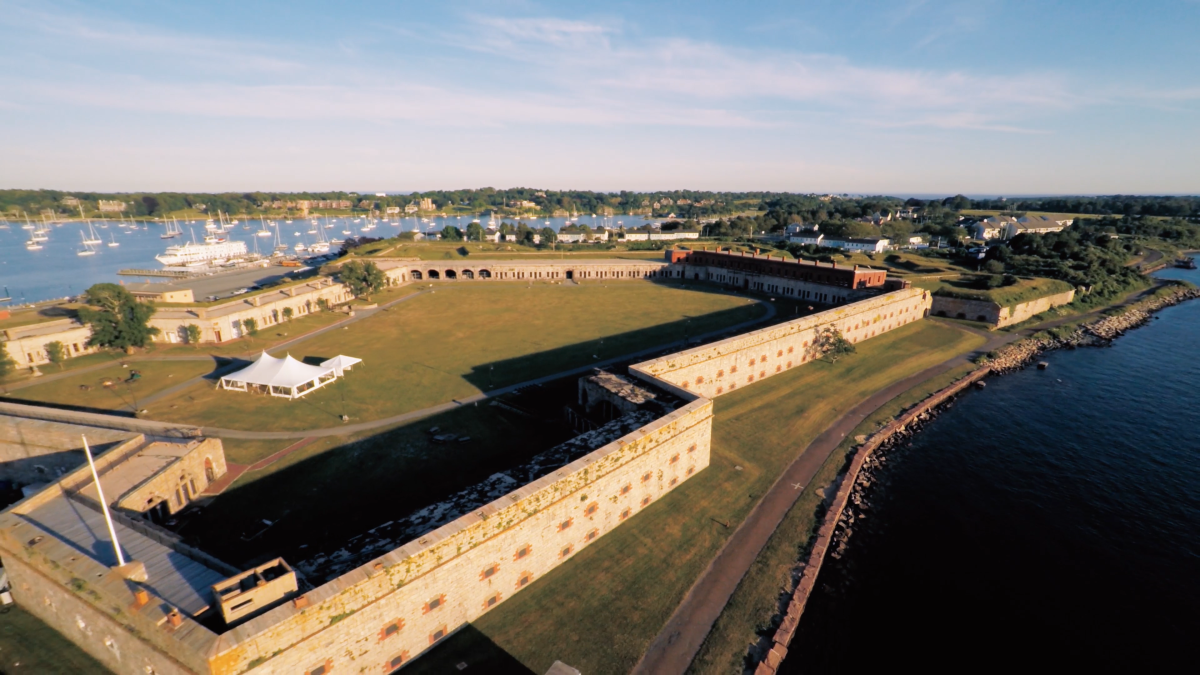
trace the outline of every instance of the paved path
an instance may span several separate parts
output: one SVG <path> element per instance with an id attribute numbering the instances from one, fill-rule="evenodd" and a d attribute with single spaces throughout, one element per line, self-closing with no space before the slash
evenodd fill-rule
<path id="1" fill-rule="evenodd" d="M 307 437 L 269 456 L 250 465 L 245 465 L 227 462 L 226 467 L 226 474 L 209 485 L 201 494 L 209 496 L 219 495 L 245 473 L 251 471 L 257 471 L 265 468 L 270 465 L 318 440 L 316 437 Z"/>
<path id="2" fill-rule="evenodd" d="M 1016 334 L 987 334 L 989 341 L 971 354 L 957 356 L 879 391 L 857 405 L 820 434 L 787 468 L 728 540 L 708 567 L 694 584 L 667 623 L 652 642 L 633 672 L 644 675 L 681 674 L 689 667 L 712 627 L 746 573 L 794 503 L 842 440 L 870 415 L 897 396 L 928 380 L 969 362 L 975 357 L 1019 338 Z M 983 331 L 965 329 L 976 334 Z"/>

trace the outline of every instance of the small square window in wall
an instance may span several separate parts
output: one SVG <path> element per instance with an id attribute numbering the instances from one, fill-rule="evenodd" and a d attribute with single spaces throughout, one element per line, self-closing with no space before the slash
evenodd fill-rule
<path id="1" fill-rule="evenodd" d="M 669 486 L 671 487 L 675 486 L 678 482 L 678 478 L 672 478 L 669 482 Z"/>
<path id="2" fill-rule="evenodd" d="M 719 386 L 716 392 L 717 394 L 721 394 L 724 393 L 724 388 L 722 385 L 720 388 Z"/>
<path id="3" fill-rule="evenodd" d="M 781 372 L 782 368 L 782 366 L 780 363 L 779 365 L 777 365 L 775 373 L 776 372 Z"/>
<path id="4" fill-rule="evenodd" d="M 718 378 L 723 378 L 725 374 L 724 370 L 719 370 L 716 376 Z"/>
<path id="5" fill-rule="evenodd" d="M 573 550 L 572 545 L 566 545 L 560 552 L 560 558 L 564 558 L 569 557 Z"/>
<path id="6" fill-rule="evenodd" d="M 679 455 L 675 453 L 669 460 L 669 464 L 673 464 L 677 463 L 679 459 Z"/>
<path id="7" fill-rule="evenodd" d="M 445 637 L 448 633 L 447 626 L 442 626 L 430 634 L 430 644 L 436 643 L 436 642 Z"/>
<path id="8" fill-rule="evenodd" d="M 589 542 L 595 540 L 598 536 L 598 529 L 593 529 L 587 533 L 584 540 Z"/>
<path id="9" fill-rule="evenodd" d="M 620 520 L 622 520 L 626 519 L 630 516 L 631 512 L 630 509 L 626 509 L 621 512 L 619 516 Z"/>
<path id="10" fill-rule="evenodd" d="M 432 599 L 425 604 L 423 613 L 427 613 L 435 610 L 443 606 L 445 599 L 445 595 L 443 594 Z"/>
<path id="11" fill-rule="evenodd" d="M 766 376 L 766 371 L 764 370 L 762 371 L 760 371 L 759 377 L 762 378 Z"/>
<path id="12" fill-rule="evenodd" d="M 528 572 L 523 572 L 519 577 L 516 584 L 517 588 L 523 587 L 529 584 L 532 580 L 532 573 Z"/>
<path id="13" fill-rule="evenodd" d="M 704 380 L 703 376 L 698 376 L 694 382 L 698 385 L 703 384 Z"/>
<path id="14" fill-rule="evenodd" d="M 756 359 L 754 359 L 752 358 L 749 363 L 749 365 L 753 366 L 756 365 Z"/>
<path id="15" fill-rule="evenodd" d="M 585 516 L 591 516 L 598 512 L 599 505 L 596 501 L 586 507 L 584 512 Z"/>
<path id="16" fill-rule="evenodd" d="M 622 495 L 628 494 L 631 490 L 632 488 L 631 484 L 627 484 L 621 488 L 619 492 Z"/>
<path id="17" fill-rule="evenodd" d="M 384 626 L 384 628 L 380 631 L 379 638 L 381 641 L 398 634 L 404 626 L 404 622 L 401 618 Z"/>
<path id="18" fill-rule="evenodd" d="M 765 354 L 760 357 L 760 359 L 763 363 L 764 362 L 767 360 L 767 356 Z"/>
<path id="19" fill-rule="evenodd" d="M 514 559 L 517 560 L 524 558 L 530 554 L 532 550 L 532 546 L 528 544 L 518 549 L 515 553 Z"/>
<path id="20" fill-rule="evenodd" d="M 482 580 L 490 578 L 496 574 L 499 569 L 499 565 L 493 564 L 483 569 L 480 574 L 480 579 Z"/>
<path id="21" fill-rule="evenodd" d="M 691 475 L 693 474 L 695 470 L 694 467 L 689 467 L 687 470 L 686 475 L 690 476 Z"/>
<path id="22" fill-rule="evenodd" d="M 686 381 L 681 384 L 682 388 L 686 390 L 690 388 L 690 384 Z"/>
<path id="23" fill-rule="evenodd" d="M 645 496 L 641 502 L 641 506 L 644 507 L 650 504 L 651 500 L 651 496 Z"/>
<path id="24" fill-rule="evenodd" d="M 730 367 L 730 372 L 732 374 L 737 372 L 737 366 L 735 365 Z"/>
<path id="25" fill-rule="evenodd" d="M 789 354 L 793 353 L 794 349 L 794 347 L 793 346 L 789 346 L 787 350 L 788 355 Z"/>
<path id="26" fill-rule="evenodd" d="M 752 374 L 747 377 L 747 381 L 748 383 L 752 383 L 754 380 L 754 375 Z"/>
<path id="27" fill-rule="evenodd" d="M 502 597 L 500 593 L 495 593 L 486 599 L 483 604 L 484 609 L 487 609 L 493 607 L 500 602 Z"/>
<path id="28" fill-rule="evenodd" d="M 562 532 L 571 527 L 573 523 L 573 519 L 568 519 L 559 523 L 558 531 Z"/>
<path id="29" fill-rule="evenodd" d="M 697 444 L 693 444 L 688 448 L 687 452 L 690 453 L 694 452 L 697 448 Z"/>
<path id="30" fill-rule="evenodd" d="M 650 481 L 652 477 L 652 473 L 651 472 L 647 472 L 642 476 L 641 481 L 641 482 L 645 483 Z"/>
<path id="31" fill-rule="evenodd" d="M 777 357 L 782 357 L 783 355 L 783 351 L 781 350 L 780 349 L 777 353 Z"/>
<path id="32" fill-rule="evenodd" d="M 385 668 L 392 670 L 397 669 L 409 660 L 409 651 L 404 651 L 391 657 L 386 663 Z"/>
<path id="33" fill-rule="evenodd" d="M 791 368 L 793 364 L 793 362 L 792 361 L 788 361 L 785 367 L 787 368 Z"/>
<path id="34" fill-rule="evenodd" d="M 325 662 L 307 670 L 305 675 L 326 675 L 332 670 L 332 661 L 328 658 Z"/>

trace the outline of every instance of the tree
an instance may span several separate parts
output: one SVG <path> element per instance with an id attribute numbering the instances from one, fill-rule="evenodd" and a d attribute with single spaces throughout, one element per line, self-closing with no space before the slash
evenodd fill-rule
<path id="1" fill-rule="evenodd" d="M 148 323 L 155 310 L 152 304 L 139 302 L 129 291 L 118 285 L 110 283 L 100 283 L 89 287 L 84 294 L 85 306 L 78 310 L 79 319 L 91 326 L 92 335 L 88 342 L 90 346 L 108 347 L 128 351 L 135 347 L 144 347 L 159 330 Z"/>
<path id="2" fill-rule="evenodd" d="M 818 331 L 818 335 L 813 343 L 818 354 L 834 363 L 843 356 L 855 353 L 857 348 L 843 336 L 837 328 L 829 326 Z"/>
<path id="3" fill-rule="evenodd" d="M 67 352 L 62 342 L 58 341 L 52 341 L 44 346 L 46 354 L 50 362 L 58 365 L 61 371 L 63 362 L 67 359 Z"/>
<path id="4" fill-rule="evenodd" d="M 187 342 L 191 344 L 196 344 L 200 342 L 202 334 L 201 329 L 197 324 L 189 324 L 185 327 Z"/>
<path id="5" fill-rule="evenodd" d="M 484 230 L 480 223 L 476 222 L 471 222 L 466 229 L 466 237 L 468 241 L 483 241 Z"/>
<path id="6" fill-rule="evenodd" d="M 556 243 L 557 235 L 553 229 L 549 227 L 545 227 L 540 230 L 541 241 L 543 244 Z"/>
<path id="7" fill-rule="evenodd" d="M 285 307 L 282 311 L 282 315 L 285 320 L 290 320 L 293 318 L 294 312 L 291 307 Z"/>
<path id="8" fill-rule="evenodd" d="M 0 343 L 0 378 L 5 377 L 15 369 L 16 364 L 9 356 L 7 351 Z"/>
<path id="9" fill-rule="evenodd" d="M 998 260 L 990 260 L 985 263 L 984 267 L 987 272 L 991 274 L 1002 274 L 1005 270 L 1004 263 Z"/>
<path id="10" fill-rule="evenodd" d="M 456 226 L 448 225 L 441 230 L 441 239 L 447 241 L 460 241 L 463 239 L 462 232 Z"/>
<path id="11" fill-rule="evenodd" d="M 256 320 L 252 318 L 248 318 L 241 321 L 245 332 L 246 333 L 252 336 L 257 334 L 258 330 Z"/>
<path id="12" fill-rule="evenodd" d="M 383 288 L 386 282 L 386 278 L 382 272 L 373 262 L 350 261 L 341 267 L 340 274 L 341 279 L 356 297 L 368 297 L 370 293 Z"/>

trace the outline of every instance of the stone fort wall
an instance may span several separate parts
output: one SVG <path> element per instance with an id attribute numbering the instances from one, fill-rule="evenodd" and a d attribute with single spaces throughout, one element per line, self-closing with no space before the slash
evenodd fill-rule
<path id="1" fill-rule="evenodd" d="M 1043 297 L 1008 307 L 1001 307 L 997 302 L 978 300 L 973 300 L 933 295 L 932 311 L 935 315 L 979 321 L 997 328 L 1022 322 L 1036 315 L 1058 306 L 1068 304 L 1074 300 L 1075 292 L 1075 289 Z"/>
<path id="2" fill-rule="evenodd" d="M 581 259 L 571 260 L 537 260 L 523 261 L 501 260 L 459 261 L 436 261 L 396 260 L 379 260 L 378 264 L 393 283 L 436 281 L 561 281 L 570 279 L 578 282 L 668 278 L 681 278 L 682 267 L 660 260 Z"/>
<path id="3" fill-rule="evenodd" d="M 630 372 L 648 380 L 665 380 L 686 391 L 712 398 L 811 361 L 817 355 L 813 343 L 818 331 L 828 327 L 836 327 L 850 342 L 859 342 L 923 318 L 930 308 L 931 300 L 927 291 L 911 288 L 889 293 L 675 354 L 631 367 Z"/>
<path id="4" fill-rule="evenodd" d="M 712 402 L 689 395 L 694 400 L 666 416 L 480 509 L 389 553 L 304 595 L 303 599 L 274 609 L 221 636 L 224 649 L 210 660 L 214 674 L 253 673 L 306 673 L 326 663 L 336 672 L 389 672 L 394 663 L 407 662 L 446 636 L 518 592 L 666 494 L 709 464 Z"/>

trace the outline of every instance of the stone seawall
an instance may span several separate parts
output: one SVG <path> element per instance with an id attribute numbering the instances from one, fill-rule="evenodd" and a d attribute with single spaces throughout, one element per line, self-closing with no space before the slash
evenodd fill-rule
<path id="1" fill-rule="evenodd" d="M 774 675 L 782 661 L 795 634 L 827 553 L 835 544 L 835 532 L 845 513 L 853 495 L 861 471 L 873 454 L 887 443 L 901 436 L 908 427 L 929 417 L 932 411 L 946 403 L 972 384 L 988 375 L 991 369 L 982 367 L 917 404 L 872 436 L 856 450 L 821 523 L 783 619 L 773 636 L 770 650 L 754 671 L 756 675 Z"/>

